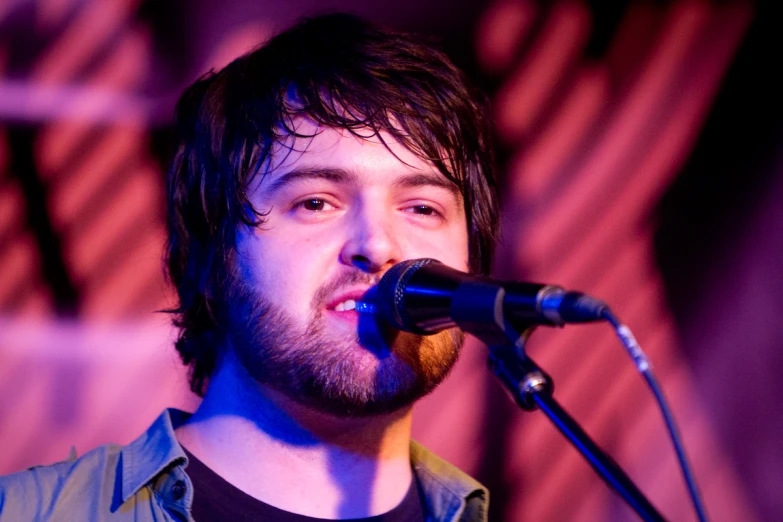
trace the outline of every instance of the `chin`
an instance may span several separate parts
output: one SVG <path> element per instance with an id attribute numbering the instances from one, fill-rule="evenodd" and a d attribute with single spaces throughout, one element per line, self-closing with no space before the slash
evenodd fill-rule
<path id="1" fill-rule="evenodd" d="M 357 329 L 350 334 L 334 327 L 327 318 L 315 314 L 305 327 L 281 309 L 252 295 L 242 295 L 237 308 L 238 313 L 232 316 L 226 332 L 238 359 L 254 380 L 280 392 L 294 401 L 325 413 L 345 417 L 364 417 L 391 413 L 410 406 L 441 383 L 456 362 L 464 337 L 458 329 L 447 330 L 431 336 L 420 336 L 392 329 L 368 314 L 362 314 Z"/>

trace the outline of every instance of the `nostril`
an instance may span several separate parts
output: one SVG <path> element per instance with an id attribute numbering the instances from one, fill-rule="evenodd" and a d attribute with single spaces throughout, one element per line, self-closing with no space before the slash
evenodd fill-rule
<path id="1" fill-rule="evenodd" d="M 383 263 L 381 263 L 374 261 L 370 258 L 362 255 L 354 255 L 351 259 L 351 265 L 365 273 L 370 274 L 380 275 L 398 262 L 396 260 L 391 259 Z"/>
<path id="2" fill-rule="evenodd" d="M 340 257 L 342 262 L 367 273 L 376 273 L 384 267 L 395 263 L 400 257 L 399 247 L 396 241 L 392 241 L 390 235 L 385 233 L 371 233 L 363 229 L 358 229 L 355 233 L 348 237 L 341 250 Z"/>
<path id="3" fill-rule="evenodd" d="M 371 270 L 373 264 L 367 256 L 361 255 L 354 255 L 351 259 L 354 266 L 364 271 L 368 271 Z"/>

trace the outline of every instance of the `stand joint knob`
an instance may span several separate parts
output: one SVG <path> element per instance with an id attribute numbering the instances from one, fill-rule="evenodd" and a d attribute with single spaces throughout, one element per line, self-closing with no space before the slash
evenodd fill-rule
<path id="1" fill-rule="evenodd" d="M 540 372 L 534 371 L 529 373 L 528 373 L 522 383 L 522 390 L 527 394 L 533 394 L 542 392 L 546 389 L 548 381 L 546 377 Z"/>

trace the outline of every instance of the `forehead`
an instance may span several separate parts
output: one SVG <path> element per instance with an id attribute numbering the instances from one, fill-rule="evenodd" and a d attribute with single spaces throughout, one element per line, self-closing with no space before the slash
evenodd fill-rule
<path id="1" fill-rule="evenodd" d="M 272 180 L 292 170 L 313 167 L 328 167 L 342 169 L 352 173 L 371 172 L 383 173 L 394 172 L 400 173 L 413 172 L 437 176 L 446 179 L 433 163 L 422 158 L 407 148 L 386 131 L 377 132 L 368 127 L 362 127 L 351 130 L 320 125 L 307 118 L 299 117 L 294 120 L 289 132 L 284 139 L 273 145 L 272 152 L 262 184 Z"/>

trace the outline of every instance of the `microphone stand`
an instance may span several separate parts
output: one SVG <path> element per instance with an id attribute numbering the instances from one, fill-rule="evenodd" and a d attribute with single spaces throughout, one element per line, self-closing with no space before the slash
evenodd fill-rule
<path id="1" fill-rule="evenodd" d="M 504 288 L 489 284 L 473 284 L 464 291 L 458 289 L 452 298 L 451 315 L 460 329 L 474 335 L 490 347 L 489 367 L 509 391 L 519 406 L 529 412 L 539 408 L 582 454 L 601 478 L 625 500 L 644 521 L 661 521 L 665 520 L 627 475 L 584 431 L 576 422 L 553 398 L 553 380 L 524 353 L 524 343 L 532 328 L 527 327 L 522 335 L 517 333 L 519 325 L 513 325 L 504 317 L 503 308 Z"/>
<path id="2" fill-rule="evenodd" d="M 582 454 L 604 481 L 618 493 L 638 514 L 644 521 L 661 521 L 665 520 L 620 467 L 598 446 L 591 439 L 569 414 L 555 401 L 552 395 L 554 386 L 550 377 L 528 357 L 520 358 L 510 346 L 491 347 L 489 359 L 489 367 L 511 393 L 518 405 L 525 410 L 531 411 L 540 408 L 555 425 Z"/>

